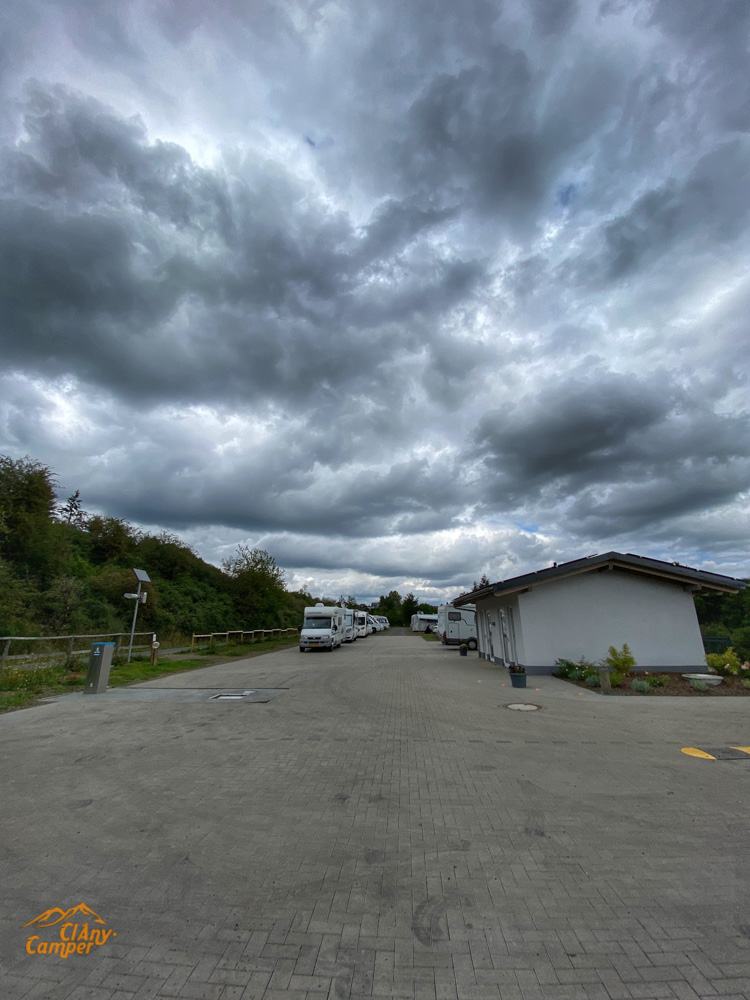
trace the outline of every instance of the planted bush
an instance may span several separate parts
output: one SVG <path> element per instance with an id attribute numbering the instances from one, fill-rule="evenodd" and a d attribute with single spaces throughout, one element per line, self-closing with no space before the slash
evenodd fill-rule
<path id="1" fill-rule="evenodd" d="M 578 669 L 577 664 L 570 660 L 563 658 L 558 658 L 555 662 L 553 670 L 553 674 L 558 677 L 564 678 L 569 677 L 571 672 Z"/>
<path id="2" fill-rule="evenodd" d="M 604 658 L 603 663 L 615 670 L 624 674 L 629 674 L 634 666 L 636 666 L 636 660 L 632 653 L 627 643 L 624 643 L 621 650 L 617 650 L 613 645 L 608 648 L 608 656 Z"/>
<path id="3" fill-rule="evenodd" d="M 723 676 L 745 674 L 746 676 L 750 675 L 750 664 L 746 666 L 745 664 L 741 663 L 739 657 L 733 647 L 729 647 L 724 653 L 716 654 L 706 654 L 706 661 L 709 667 L 718 674 Z"/>
<path id="4" fill-rule="evenodd" d="M 689 679 L 689 683 L 694 690 L 702 692 L 708 691 L 709 687 L 708 683 L 706 681 L 694 678 Z"/>
<path id="5" fill-rule="evenodd" d="M 631 683 L 631 689 L 639 693 L 646 694 L 650 693 L 651 689 L 651 685 L 647 681 L 639 679 L 634 679 Z"/>

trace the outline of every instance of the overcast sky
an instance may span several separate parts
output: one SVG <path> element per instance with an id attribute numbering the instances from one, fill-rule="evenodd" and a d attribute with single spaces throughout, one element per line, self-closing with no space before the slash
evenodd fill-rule
<path id="1" fill-rule="evenodd" d="M 63 497 L 79 488 L 85 508 L 177 534 L 216 564 L 241 542 L 273 553 L 293 589 L 368 599 L 393 588 L 427 599 L 455 596 L 486 573 L 492 581 L 612 547 L 746 577 L 750 456 L 748 373 L 750 113 L 749 3 L 745 0 L 379 0 L 374 4 L 281 0 L 64 0 L 4 4 L 0 32 L 0 452 L 42 460 L 57 472 Z"/>

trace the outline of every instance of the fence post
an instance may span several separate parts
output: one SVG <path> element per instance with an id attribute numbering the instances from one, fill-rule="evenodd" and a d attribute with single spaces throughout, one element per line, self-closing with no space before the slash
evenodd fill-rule
<path id="1" fill-rule="evenodd" d="M 72 637 L 67 640 L 66 663 L 66 667 L 70 668 L 72 661 L 74 639 Z"/>
<path id="2" fill-rule="evenodd" d="M 194 651 L 195 639 L 195 634 L 192 634 L 191 644 L 190 651 L 192 652 Z"/>
<path id="3" fill-rule="evenodd" d="M 118 657 L 120 654 L 121 648 L 122 634 L 120 633 L 116 635 L 115 648 L 114 653 L 114 657 Z"/>
<path id="4" fill-rule="evenodd" d="M 11 638 L 7 638 L 4 644 L 0 666 L 0 668 L 4 668 L 8 657 L 11 643 Z"/>

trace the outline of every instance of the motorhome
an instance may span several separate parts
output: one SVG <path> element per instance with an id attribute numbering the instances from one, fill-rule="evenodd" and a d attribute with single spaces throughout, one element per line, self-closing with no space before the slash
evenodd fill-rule
<path id="1" fill-rule="evenodd" d="M 447 645 L 460 645 L 464 643 L 472 650 L 478 649 L 476 621 L 476 610 L 474 605 L 466 605 L 460 608 L 456 608 L 451 604 L 443 604 L 438 607 L 438 617 L 437 632 L 441 642 Z"/>
<path id="2" fill-rule="evenodd" d="M 391 626 L 388 618 L 384 616 L 375 616 L 378 621 L 383 625 L 386 630 Z"/>
<path id="3" fill-rule="evenodd" d="M 368 624 L 371 628 L 373 632 L 378 632 L 383 630 L 385 628 L 377 620 L 373 615 L 367 614 Z"/>
<path id="4" fill-rule="evenodd" d="M 327 606 L 319 603 L 313 607 L 306 607 L 304 613 L 304 620 L 300 632 L 299 647 L 301 652 L 314 649 L 323 649 L 330 651 L 342 644 L 345 634 L 345 610 L 337 606 Z"/>
<path id="5" fill-rule="evenodd" d="M 366 612 L 360 611 L 355 612 L 355 619 L 357 631 L 357 637 L 366 637 L 368 634 L 368 629 L 367 616 Z"/>
<path id="6" fill-rule="evenodd" d="M 412 616 L 411 623 L 412 630 L 418 632 L 436 632 L 438 619 L 437 614 L 429 614 L 419 613 Z"/>
<path id="7" fill-rule="evenodd" d="M 356 623 L 356 616 L 357 612 L 349 608 L 344 608 L 345 616 L 345 629 L 344 642 L 352 642 L 356 640 L 358 635 L 358 631 Z"/>

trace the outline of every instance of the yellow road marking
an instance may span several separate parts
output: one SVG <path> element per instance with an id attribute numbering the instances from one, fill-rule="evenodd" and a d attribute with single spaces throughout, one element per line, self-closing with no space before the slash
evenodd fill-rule
<path id="1" fill-rule="evenodd" d="M 750 754 L 750 747 L 736 746 L 734 746 L 731 748 Z"/>
<path id="2" fill-rule="evenodd" d="M 681 747 L 681 752 L 687 755 L 699 758 L 712 760 L 716 760 L 716 758 L 705 752 L 696 748 L 690 747 Z"/>

